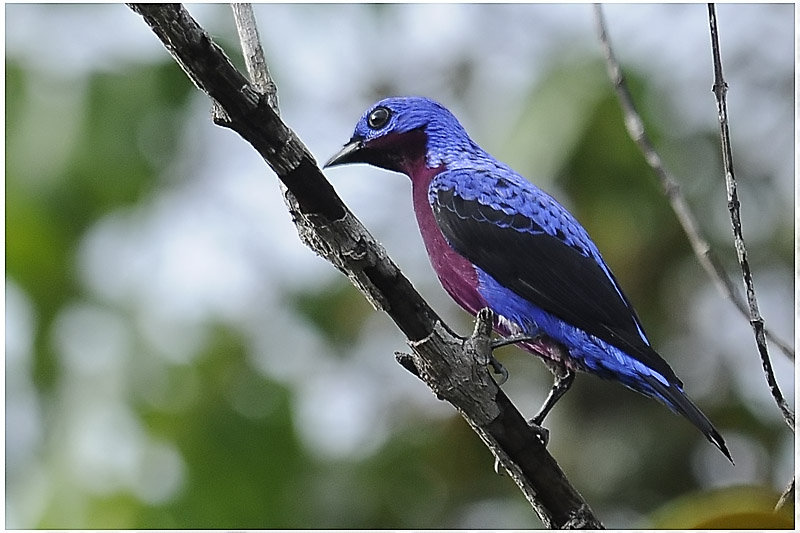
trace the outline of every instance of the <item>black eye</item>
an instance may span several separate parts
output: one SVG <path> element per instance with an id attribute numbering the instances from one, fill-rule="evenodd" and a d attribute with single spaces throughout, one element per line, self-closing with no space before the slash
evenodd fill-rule
<path id="1" fill-rule="evenodd" d="M 383 106 L 379 106 L 372 111 L 369 115 L 367 121 L 369 127 L 376 130 L 381 128 L 387 124 L 391 115 L 391 113 L 389 109 Z"/>

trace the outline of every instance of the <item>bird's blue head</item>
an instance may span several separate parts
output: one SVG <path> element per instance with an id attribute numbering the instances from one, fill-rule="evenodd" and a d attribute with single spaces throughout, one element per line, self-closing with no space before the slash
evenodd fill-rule
<path id="1" fill-rule="evenodd" d="M 360 119 L 349 142 L 325 163 L 324 167 L 361 162 L 411 175 L 412 169 L 423 163 L 429 168 L 438 166 L 445 161 L 444 151 L 465 142 L 471 143 L 459 122 L 447 109 L 435 101 L 421 97 L 392 97 L 381 100 L 369 108 Z"/>

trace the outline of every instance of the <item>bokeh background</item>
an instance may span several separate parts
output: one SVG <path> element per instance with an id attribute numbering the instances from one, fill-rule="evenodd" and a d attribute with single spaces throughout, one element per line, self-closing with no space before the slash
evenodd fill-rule
<path id="1" fill-rule="evenodd" d="M 458 416 L 394 361 L 393 351 L 406 349 L 402 336 L 385 315 L 375 312 L 336 270 L 302 246 L 284 207 L 275 177 L 249 146 L 209 120 L 210 101 L 192 86 L 137 14 L 119 5 L 6 5 L 6 442 L 6 527 L 14 528 L 525 528 L 542 526 L 510 479 L 493 474 L 493 458 Z M 454 111 L 477 142 L 560 199 L 584 222 L 635 304 L 656 346 L 684 380 L 687 390 L 723 433 L 736 460 L 735 468 L 689 424 L 655 403 L 618 386 L 583 374 L 548 419 L 551 452 L 608 527 L 692 527 L 737 511 L 739 521 L 770 508 L 794 472 L 794 443 L 768 393 L 748 323 L 718 294 L 696 262 L 652 174 L 627 136 L 603 64 L 590 5 L 256 5 L 256 14 L 285 119 L 321 162 L 345 143 L 362 111 L 381 96 L 404 94 L 433 96 Z M 769 327 L 793 345 L 794 247 L 794 5 L 718 5 L 735 161 L 747 241 L 761 309 Z M 702 5 L 623 5 L 606 6 L 609 31 L 649 130 L 727 271 L 737 277 L 721 170 L 706 7 Z M 328 172 L 335 188 L 450 325 L 466 333 L 472 322 L 444 295 L 428 263 L 413 219 L 408 179 L 369 167 L 345 167 Z M 542 363 L 509 347 L 499 355 L 512 374 L 504 388 L 525 414 L 535 414 L 551 383 Z M 241 66 L 230 8 L 224 5 L 189 5 L 190 11 Z M 794 402 L 793 362 L 772 347 L 779 383 Z"/>

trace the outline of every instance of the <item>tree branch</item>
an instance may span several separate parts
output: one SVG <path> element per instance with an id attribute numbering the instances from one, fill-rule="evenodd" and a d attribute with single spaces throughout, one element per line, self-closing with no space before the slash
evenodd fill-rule
<path id="1" fill-rule="evenodd" d="M 535 432 L 495 383 L 473 348 L 474 342 L 465 342 L 453 334 L 415 290 L 388 256 L 342 202 L 317 166 L 313 157 L 299 139 L 280 119 L 266 97 L 251 85 L 181 5 L 129 4 L 141 16 L 194 83 L 217 103 L 225 113 L 215 115 L 215 121 L 239 134 L 259 152 L 287 188 L 286 198 L 302 241 L 346 275 L 375 307 L 386 312 L 406 336 L 413 351 L 413 367 L 439 396 L 452 403 L 497 457 L 529 500 L 545 526 L 563 528 L 601 528 L 601 524 L 538 439 Z"/>
<path id="2" fill-rule="evenodd" d="M 275 113 L 280 116 L 277 92 L 277 87 L 269 72 L 260 40 L 254 13 L 250 3 L 231 3 L 232 8 L 246 66 L 250 79 L 259 92 L 266 95 L 268 103 Z"/>
<path id="3" fill-rule="evenodd" d="M 789 502 L 794 502 L 795 488 L 795 480 L 794 475 L 790 482 L 779 498 L 779 499 L 775 507 L 775 512 L 779 511 Z"/>
<path id="4" fill-rule="evenodd" d="M 733 164 L 727 109 L 726 97 L 728 86 L 724 79 L 723 74 L 715 7 L 714 3 L 708 3 L 708 9 L 714 76 L 713 91 L 716 99 L 720 129 L 721 145 L 729 211 L 737 256 L 739 261 L 746 290 L 749 315 L 766 380 L 771 393 L 786 423 L 794 434 L 795 428 L 795 416 L 785 399 L 776 380 L 767 347 L 764 332 L 764 322 L 759 312 L 753 279 L 742 231 L 739 202 Z M 794 476 L 775 508 L 781 508 L 789 494 L 794 492 Z"/>
<path id="5" fill-rule="evenodd" d="M 624 122 L 629 135 L 643 154 L 645 160 L 654 171 L 675 214 L 685 233 L 697 259 L 721 294 L 735 305 L 743 317 L 750 319 L 747 305 L 734 284 L 721 265 L 701 231 L 698 223 L 681 191 L 677 180 L 665 167 L 661 158 L 646 132 L 643 121 L 637 110 L 620 65 L 615 56 L 607 31 L 601 5 L 594 4 L 596 22 L 609 76 L 612 82 L 624 116 Z M 766 336 L 778 346 L 783 353 L 793 361 L 795 357 L 794 349 L 787 343 L 765 328 Z"/>
<path id="6" fill-rule="evenodd" d="M 726 102 L 727 86 L 723 76 L 714 3 L 709 3 L 708 8 L 715 82 L 712 88 L 716 98 L 719 119 L 723 162 L 729 210 L 736 251 L 746 289 L 749 317 L 768 385 L 773 397 L 790 429 L 794 432 L 794 413 L 786 402 L 775 378 L 765 339 L 764 322 L 759 312 L 753 279 L 743 236 L 737 187 L 734 172 Z"/>

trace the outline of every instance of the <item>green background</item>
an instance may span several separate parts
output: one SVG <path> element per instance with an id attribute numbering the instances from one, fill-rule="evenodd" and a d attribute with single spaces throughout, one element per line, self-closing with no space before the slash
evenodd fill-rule
<path id="1" fill-rule="evenodd" d="M 525 528 L 542 526 L 510 479 L 493 474 L 493 458 L 457 414 L 394 362 L 393 351 L 405 349 L 402 336 L 385 316 L 375 313 L 345 278 L 302 246 L 281 203 L 276 178 L 240 138 L 209 123 L 209 101 L 193 87 L 139 18 L 123 6 L 6 6 L 6 526 L 28 528 Z M 426 94 L 452 108 L 479 144 L 561 199 L 586 226 L 637 308 L 653 341 L 728 442 L 737 464 L 734 469 L 693 427 L 657 404 L 613 384 L 582 375 L 548 419 L 551 452 L 607 527 L 789 527 L 793 514 L 773 515 L 769 511 L 794 471 L 793 439 L 770 400 L 747 321 L 717 294 L 698 265 L 654 177 L 627 134 L 603 66 L 588 6 L 261 5 L 256 10 L 286 121 L 323 161 L 348 139 L 359 114 L 377 98 L 391 94 Z M 728 6 L 719 9 L 744 225 L 763 315 L 783 339 L 793 339 L 793 6 Z M 719 157 L 705 6 L 609 6 L 609 27 L 650 134 L 682 188 L 727 271 L 736 277 Z M 413 222 L 407 180 L 376 169 L 350 168 L 328 172 L 336 188 L 451 326 L 466 333 L 472 322 L 445 297 L 430 269 Z M 508 347 L 500 355 L 512 376 L 505 388 L 524 414 L 532 415 L 546 394 L 551 377 L 541 363 Z M 241 64 L 227 6 L 190 6 L 218 41 Z M 793 365 L 772 346 L 779 382 L 793 401 Z"/>

